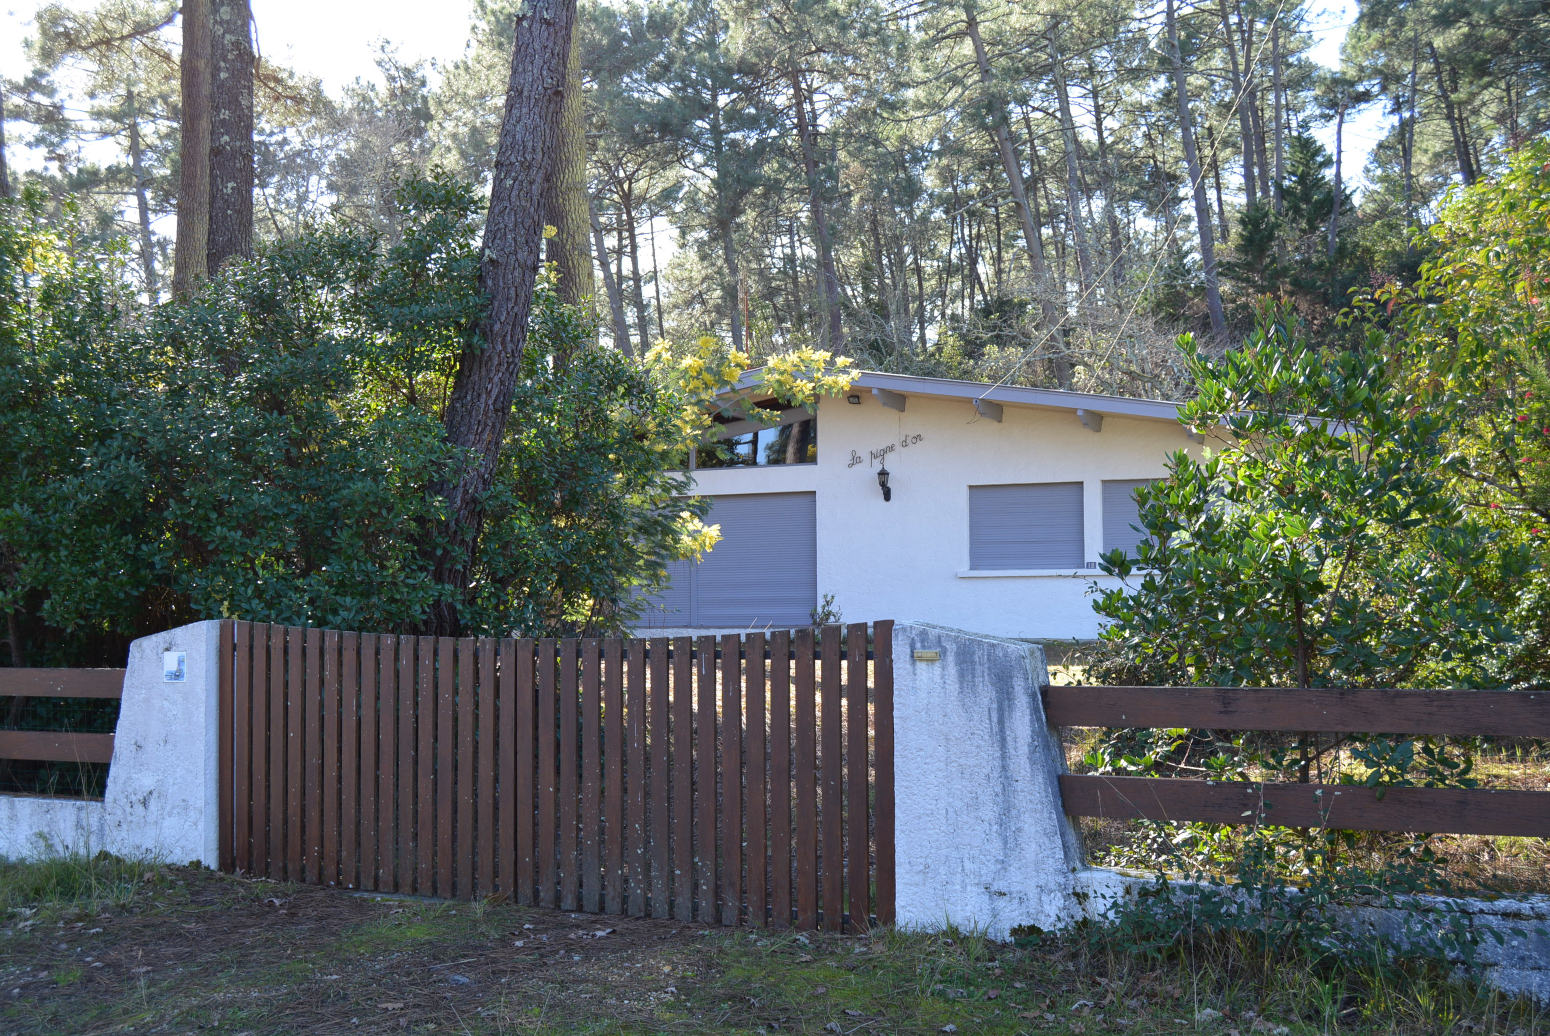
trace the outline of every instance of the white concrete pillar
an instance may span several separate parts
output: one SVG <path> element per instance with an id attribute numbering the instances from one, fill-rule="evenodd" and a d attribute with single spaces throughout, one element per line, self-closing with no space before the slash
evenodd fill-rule
<path id="1" fill-rule="evenodd" d="M 174 863 L 199 862 L 211 867 L 218 867 L 219 620 L 195 623 L 133 641 L 129 652 L 123 694 L 105 796 L 104 849 L 124 857 L 155 857 Z M 183 655 L 182 678 L 167 669 L 168 656 Z"/>
<path id="2" fill-rule="evenodd" d="M 1076 873 L 1082 869 L 1079 840 L 1061 806 L 1057 778 L 1065 766 L 1058 737 L 1045 721 L 1038 686 L 1048 681 L 1044 655 L 1040 646 L 925 625 L 900 624 L 894 632 L 896 770 L 897 918 L 903 928 L 938 928 L 948 923 L 1005 940 L 1016 927 L 1060 928 L 1083 916 Z"/>

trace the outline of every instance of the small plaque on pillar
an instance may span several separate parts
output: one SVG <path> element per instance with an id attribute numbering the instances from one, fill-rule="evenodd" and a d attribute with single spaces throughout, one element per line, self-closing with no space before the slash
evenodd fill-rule
<path id="1" fill-rule="evenodd" d="M 174 651 L 165 651 L 163 657 L 163 682 L 186 682 L 186 652 Z"/>

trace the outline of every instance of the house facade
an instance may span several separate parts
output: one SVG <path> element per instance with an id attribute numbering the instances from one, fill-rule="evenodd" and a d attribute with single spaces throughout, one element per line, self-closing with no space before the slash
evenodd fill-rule
<path id="1" fill-rule="evenodd" d="M 1046 640 L 1095 637 L 1099 626 L 1088 597 L 1090 586 L 1114 583 L 1096 569 L 1099 553 L 1136 544 L 1134 487 L 1163 475 L 1169 453 L 1200 449 L 1200 440 L 1179 424 L 1174 403 L 867 372 L 843 396 L 822 398 L 815 411 L 787 410 L 773 429 L 731 419 L 719 433 L 732 459 L 699 455 L 693 474 L 695 490 L 712 501 L 708 522 L 720 524 L 722 541 L 700 561 L 675 564 L 670 585 L 651 599 L 641 621 L 642 632 L 764 629 L 808 625 L 816 609 L 847 622 L 883 618 L 936 623 L 988 634 Z M 757 372 L 744 381 L 749 398 L 758 400 Z"/>

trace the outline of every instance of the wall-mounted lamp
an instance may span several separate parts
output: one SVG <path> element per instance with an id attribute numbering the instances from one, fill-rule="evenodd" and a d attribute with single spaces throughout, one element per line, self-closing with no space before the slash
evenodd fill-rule
<path id="1" fill-rule="evenodd" d="M 885 502 L 891 501 L 890 474 L 885 466 L 878 469 L 877 478 Z"/>
<path id="2" fill-rule="evenodd" d="M 851 393 L 846 396 L 847 402 L 852 405 L 860 405 L 861 401 L 861 397 L 859 394 Z"/>

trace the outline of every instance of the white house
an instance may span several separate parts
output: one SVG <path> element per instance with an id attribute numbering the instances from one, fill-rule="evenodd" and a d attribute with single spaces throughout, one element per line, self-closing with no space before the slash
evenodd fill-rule
<path id="1" fill-rule="evenodd" d="M 1162 475 L 1170 452 L 1198 449 L 1199 440 L 1178 423 L 1175 403 L 890 374 L 865 371 L 844 396 L 823 398 L 814 411 L 787 409 L 775 428 L 728 420 L 718 433 L 736 455 L 733 465 L 700 454 L 693 473 L 696 492 L 713 501 L 707 521 L 720 524 L 722 539 L 701 561 L 676 564 L 670 586 L 651 599 L 641 632 L 805 626 L 828 599 L 845 622 L 883 618 L 931 622 L 988 634 L 1037 639 L 1091 638 L 1099 627 L 1087 596 L 1090 584 L 1110 582 L 1095 569 L 1100 552 L 1136 543 L 1134 486 Z M 757 370 L 739 386 L 759 400 Z"/>

